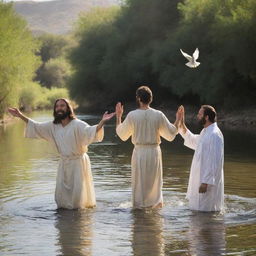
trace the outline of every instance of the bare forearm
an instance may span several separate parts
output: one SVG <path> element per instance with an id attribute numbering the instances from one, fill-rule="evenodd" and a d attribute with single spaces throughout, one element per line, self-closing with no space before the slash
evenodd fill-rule
<path id="1" fill-rule="evenodd" d="M 24 115 L 25 114 L 20 113 L 18 117 L 25 122 L 28 123 L 29 118 Z"/>
<path id="2" fill-rule="evenodd" d="M 176 120 L 173 124 L 176 128 L 178 131 L 179 125 L 179 121 Z"/>
<path id="3" fill-rule="evenodd" d="M 116 119 L 116 126 L 120 125 L 121 123 L 121 116 L 117 116 Z"/>
<path id="4" fill-rule="evenodd" d="M 97 133 L 100 129 L 102 129 L 105 123 L 104 119 L 103 121 L 102 119 L 98 124 L 96 130 Z"/>
<path id="5" fill-rule="evenodd" d="M 182 132 L 182 134 L 185 134 L 187 132 L 187 128 L 185 124 L 183 123 L 180 128 Z"/>

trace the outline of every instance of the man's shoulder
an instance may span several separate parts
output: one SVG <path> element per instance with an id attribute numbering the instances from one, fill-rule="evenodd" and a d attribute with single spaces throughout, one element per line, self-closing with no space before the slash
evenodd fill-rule
<path id="1" fill-rule="evenodd" d="M 163 112 L 159 110 L 152 108 L 150 108 L 146 110 L 136 109 L 131 111 L 127 114 L 130 114 L 143 113 L 143 111 L 146 111 L 154 113 L 163 114 Z"/>
<path id="2" fill-rule="evenodd" d="M 76 118 L 72 120 L 73 125 L 78 126 L 87 126 L 88 124 L 84 121 L 80 119 Z"/>
<path id="3" fill-rule="evenodd" d="M 78 118 L 74 118 L 76 119 L 73 119 L 74 124 L 88 124 L 86 122 Z"/>
<path id="4" fill-rule="evenodd" d="M 221 142 L 222 140 L 223 142 L 224 137 L 223 139 L 223 135 L 221 131 L 217 126 L 212 132 L 210 137 L 211 137 L 212 140 Z"/>

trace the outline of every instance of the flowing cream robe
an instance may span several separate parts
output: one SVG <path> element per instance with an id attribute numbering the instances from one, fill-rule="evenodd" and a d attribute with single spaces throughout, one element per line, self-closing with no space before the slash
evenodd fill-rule
<path id="1" fill-rule="evenodd" d="M 195 151 L 192 162 L 187 193 L 187 197 L 189 200 L 189 206 L 191 210 L 206 211 L 221 211 L 224 206 L 224 176 L 223 172 L 224 152 L 224 140 L 221 132 L 216 123 L 214 123 L 201 131 L 200 135 L 195 135 L 188 130 L 185 134 L 180 133 L 184 139 L 184 145 L 194 150 Z M 199 188 L 202 182 L 208 184 L 206 193 L 199 193 Z"/>
<path id="2" fill-rule="evenodd" d="M 87 146 L 92 143 L 102 141 L 104 134 L 103 128 L 96 132 L 97 125 L 91 126 L 84 122 L 78 119 L 74 119 L 64 127 L 60 124 L 54 124 L 52 121 L 40 123 L 29 119 L 25 132 L 25 137 L 30 138 L 41 138 L 53 143 L 56 147 L 60 155 L 60 159 L 58 169 L 56 182 L 55 199 L 58 208 L 75 209 L 80 209 L 89 207 L 93 207 L 96 205 L 95 194 L 91 169 L 90 160 L 87 154 Z"/>
<path id="3" fill-rule="evenodd" d="M 162 156 L 160 146 L 161 141 L 160 136 L 169 141 L 173 140 L 177 134 L 177 130 L 175 126 L 169 122 L 165 115 L 160 111 L 150 108 L 151 109 L 144 110 L 138 109 L 130 112 L 125 119 L 124 122 L 117 126 L 116 131 L 118 135 L 123 141 L 127 140 L 132 135 L 132 142 L 135 146 L 133 151 L 131 164 L 132 170 L 132 197 L 133 207 L 138 208 L 149 207 L 153 207 L 163 202 L 162 191 Z"/>

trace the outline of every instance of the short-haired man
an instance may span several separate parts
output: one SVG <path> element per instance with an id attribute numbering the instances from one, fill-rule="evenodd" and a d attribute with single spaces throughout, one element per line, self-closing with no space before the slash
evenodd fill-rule
<path id="1" fill-rule="evenodd" d="M 32 138 L 41 138 L 53 143 L 56 147 L 60 155 L 60 159 L 56 181 L 55 200 L 58 208 L 75 209 L 81 209 L 95 206 L 96 204 L 93 181 L 90 164 L 90 160 L 87 154 L 86 155 L 88 145 L 94 142 L 102 141 L 104 133 L 103 128 L 104 123 L 115 115 L 115 113 L 107 114 L 106 112 L 98 125 L 90 126 L 86 123 L 76 118 L 71 105 L 68 100 L 62 98 L 55 101 L 53 112 L 54 120 L 46 122 L 36 122 L 22 114 L 17 108 L 9 108 L 8 111 L 14 116 L 18 117 L 27 123 L 25 134 L 25 137 Z"/>
<path id="2" fill-rule="evenodd" d="M 207 211 L 222 211 L 224 206 L 224 176 L 223 172 L 224 150 L 224 141 L 222 133 L 218 127 L 216 122 L 217 116 L 215 109 L 209 105 L 202 105 L 197 116 L 199 122 L 204 128 L 198 136 L 192 133 L 187 128 L 184 121 L 185 117 L 183 105 L 181 108 L 181 121 L 179 125 L 179 131 L 184 140 L 184 145 L 194 150 L 195 150 L 191 166 L 187 196 L 189 203 L 190 210 Z"/>
<path id="3" fill-rule="evenodd" d="M 160 146 L 161 141 L 160 136 L 170 141 L 174 139 L 177 133 L 177 129 L 175 125 L 171 124 L 163 113 L 150 107 L 153 97 L 150 88 L 146 86 L 140 86 L 136 92 L 136 100 L 138 104 L 138 109 L 130 112 L 128 114 L 123 122 L 121 122 L 123 111 L 123 107 L 121 103 L 117 103 L 116 108 L 117 125 L 116 130 L 117 133 L 120 138 L 125 141 L 131 136 L 134 147 L 131 164 L 132 166 L 132 199 L 133 207 L 135 208 L 154 207 L 152 208 L 162 207 L 163 203 L 162 190 L 162 158 Z"/>

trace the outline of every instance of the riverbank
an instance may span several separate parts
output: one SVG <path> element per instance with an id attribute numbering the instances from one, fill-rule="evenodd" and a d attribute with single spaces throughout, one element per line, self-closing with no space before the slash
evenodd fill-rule
<path id="1" fill-rule="evenodd" d="M 251 109 L 235 111 L 226 111 L 228 110 L 218 111 L 217 109 L 218 117 L 218 122 L 219 126 L 224 128 L 234 130 L 232 129 L 247 130 L 256 130 L 256 108 L 251 108 Z M 185 104 L 186 122 L 192 124 L 197 124 L 197 119 L 198 107 L 186 106 Z M 155 108 L 163 111 L 170 121 L 173 122 L 175 119 L 176 110 L 174 106 L 166 107 L 166 104 Z M 8 124 L 14 121 L 16 119 L 8 115 L 5 115 L 4 119 L 0 119 L 0 126 L 3 125 Z M 125 114 L 132 110 L 136 107 L 134 103 L 130 103 L 125 105 Z M 79 113 L 88 113 L 88 111 L 80 109 Z M 97 113 L 98 114 L 103 111 L 98 110 Z M 95 111 L 89 111 L 89 113 L 96 112 Z M 114 109 L 110 109 L 109 111 L 114 111 Z"/>
<path id="2" fill-rule="evenodd" d="M 250 110 L 229 111 L 225 110 L 221 111 L 216 110 L 217 112 L 217 121 L 219 126 L 230 130 L 238 129 L 241 130 L 255 130 L 256 132 L 256 109 L 248 109 Z M 185 108 L 185 115 L 186 121 L 187 123 L 196 124 L 197 122 L 197 115 L 199 108 L 197 108 L 189 106 L 184 106 Z M 175 119 L 175 117 L 176 111 L 168 110 L 161 108 L 161 109 L 171 121 Z"/>

